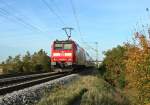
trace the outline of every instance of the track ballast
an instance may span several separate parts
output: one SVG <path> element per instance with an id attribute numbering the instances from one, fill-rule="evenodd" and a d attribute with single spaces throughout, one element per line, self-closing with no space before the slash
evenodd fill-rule
<path id="1" fill-rule="evenodd" d="M 14 91 L 15 91 L 29 87 L 39 84 L 52 80 L 62 77 L 66 76 L 67 75 L 71 74 L 71 72 L 54 72 L 52 73 L 45 73 L 37 74 L 22 76 L 12 77 L 8 78 L 0 79 L 0 95 L 4 95 L 8 93 L 10 93 Z"/>

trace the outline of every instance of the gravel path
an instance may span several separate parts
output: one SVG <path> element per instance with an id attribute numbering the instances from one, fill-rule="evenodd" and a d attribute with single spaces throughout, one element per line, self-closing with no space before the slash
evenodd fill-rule
<path id="1" fill-rule="evenodd" d="M 0 105 L 32 105 L 40 100 L 45 93 L 48 92 L 57 85 L 62 85 L 67 84 L 76 79 L 78 79 L 79 75 L 77 74 L 74 74 L 67 76 L 54 80 L 41 84 L 37 85 L 27 88 L 26 88 L 22 90 L 17 91 L 7 94 L 4 96 L 0 96 Z"/>

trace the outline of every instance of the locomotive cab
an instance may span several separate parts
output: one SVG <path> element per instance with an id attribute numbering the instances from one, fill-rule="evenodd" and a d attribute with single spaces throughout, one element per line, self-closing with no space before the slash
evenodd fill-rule
<path id="1" fill-rule="evenodd" d="M 71 68 L 74 62 L 74 52 L 75 46 L 74 42 L 70 40 L 62 41 L 57 41 L 57 40 L 53 42 L 51 55 L 51 66 L 55 68 Z"/>
<path id="2" fill-rule="evenodd" d="M 53 42 L 51 49 L 51 67 L 55 69 L 56 68 L 61 69 L 66 68 L 73 69 L 87 67 L 91 66 L 93 64 L 90 61 L 91 59 L 87 52 L 75 42 L 71 40 L 59 41 L 57 40 Z"/>

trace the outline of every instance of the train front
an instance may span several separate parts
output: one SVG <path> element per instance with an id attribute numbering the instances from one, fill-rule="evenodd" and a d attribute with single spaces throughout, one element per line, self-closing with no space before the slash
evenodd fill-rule
<path id="1" fill-rule="evenodd" d="M 57 40 L 53 42 L 51 50 L 51 64 L 52 68 L 72 68 L 72 67 L 74 60 L 74 56 L 73 58 L 74 52 L 74 48 L 73 44 L 74 45 L 73 41 L 69 40 L 65 41 L 57 41 Z"/>

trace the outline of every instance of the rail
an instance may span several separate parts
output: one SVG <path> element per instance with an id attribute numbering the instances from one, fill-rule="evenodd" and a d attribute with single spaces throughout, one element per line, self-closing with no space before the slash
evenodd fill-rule
<path id="1" fill-rule="evenodd" d="M 47 82 L 51 80 L 52 80 L 68 75 L 72 73 L 64 72 L 58 72 L 56 73 L 47 74 L 35 76 L 34 74 L 34 76 L 30 75 L 30 76 L 24 78 L 20 78 L 14 79 L 11 81 L 10 79 L 4 80 L 2 81 L 1 79 L 1 84 L 3 84 L 3 87 L 0 87 L 0 95 L 2 95 L 15 91 L 29 87 L 42 83 Z M 4 85 L 6 82 L 7 86 Z M 18 81 L 20 82 L 17 82 Z"/>

